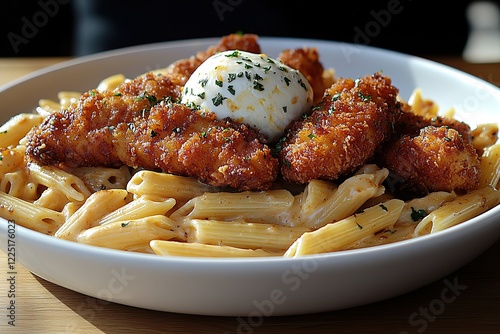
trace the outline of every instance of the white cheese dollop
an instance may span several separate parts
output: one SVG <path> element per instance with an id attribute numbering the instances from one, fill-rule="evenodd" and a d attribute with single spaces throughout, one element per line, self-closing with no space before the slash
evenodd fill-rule
<path id="1" fill-rule="evenodd" d="M 187 81 L 184 87 L 181 103 L 212 111 L 221 119 L 228 117 L 236 121 L 244 123 L 261 131 L 269 142 L 273 142 L 281 137 L 289 123 L 311 108 L 313 99 L 313 90 L 308 81 L 302 73 L 265 54 L 258 54 L 235 50 L 231 50 L 215 54 L 202 63 Z"/>

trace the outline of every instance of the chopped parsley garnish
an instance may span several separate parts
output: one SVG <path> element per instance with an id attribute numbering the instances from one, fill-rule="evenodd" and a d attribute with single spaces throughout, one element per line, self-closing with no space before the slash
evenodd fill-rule
<path id="1" fill-rule="evenodd" d="M 240 52 L 236 50 L 232 52 L 232 53 L 224 55 L 227 57 L 230 58 L 238 57 L 240 56 Z"/>
<path id="2" fill-rule="evenodd" d="M 208 82 L 208 78 L 203 78 L 205 79 L 201 79 L 199 82 L 202 87 L 205 87 Z"/>
<path id="3" fill-rule="evenodd" d="M 229 73 L 228 76 L 228 81 L 229 83 L 235 80 L 236 78 L 236 73 Z"/>
<path id="4" fill-rule="evenodd" d="M 370 95 L 365 95 L 363 92 L 359 91 L 358 90 L 358 95 L 363 101 L 364 102 L 369 102 L 371 100 L 372 96 Z"/>
<path id="5" fill-rule="evenodd" d="M 301 87 L 307 91 L 307 87 L 305 83 L 304 84 L 303 80 L 299 79 L 298 82 Z"/>
<path id="6" fill-rule="evenodd" d="M 291 163 L 286 159 L 283 159 L 283 164 L 288 168 L 292 167 L 291 166 Z"/>
<path id="7" fill-rule="evenodd" d="M 418 210 L 415 210 L 414 207 L 411 207 L 412 213 L 411 211 L 411 216 L 412 220 L 416 222 L 422 219 L 426 216 L 427 216 L 427 212 L 426 211 L 422 209 Z"/>
<path id="8" fill-rule="evenodd" d="M 229 85 L 227 89 L 232 95 L 235 95 L 235 91 L 232 85 Z"/>
<path id="9" fill-rule="evenodd" d="M 137 97 L 137 101 L 140 102 L 146 99 L 147 100 L 149 101 L 150 107 L 154 106 L 157 102 L 157 98 L 153 95 L 150 95 L 146 93 L 148 92 L 144 92 L 144 93 L 140 95 Z"/>
<path id="10" fill-rule="evenodd" d="M 228 98 L 224 97 L 219 93 L 218 92 L 216 96 L 212 98 L 212 103 L 213 101 L 214 106 L 218 106 L 223 104 L 223 100 L 227 99 Z"/>
<path id="11" fill-rule="evenodd" d="M 264 87 L 263 84 L 255 80 L 253 83 L 253 89 L 257 90 L 258 91 L 264 91 Z"/>

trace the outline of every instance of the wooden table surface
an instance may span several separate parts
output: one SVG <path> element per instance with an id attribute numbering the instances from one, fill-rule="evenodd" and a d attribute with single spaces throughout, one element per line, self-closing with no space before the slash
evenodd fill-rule
<path id="1" fill-rule="evenodd" d="M 57 286 L 37 277 L 17 264 L 16 289 L 16 312 L 15 327 L 9 325 L 6 309 L 8 305 L 7 256 L 0 251 L 0 315 L 0 333 L 214 333 L 395 333 L 500 333 L 500 241 L 466 266 L 443 279 L 404 295 L 377 303 L 338 311 L 297 316 L 273 317 L 265 318 L 261 325 L 249 328 L 241 326 L 238 317 L 212 317 L 158 312 L 105 302 Z M 14 59 L 0 58 L 0 85 L 42 67 L 65 60 L 64 58 L 26 58 Z M 482 78 L 500 86 L 500 64 L 469 64 L 458 58 L 437 58 L 433 59 Z M 447 282 L 459 282 L 464 288 L 452 303 L 439 303 Z"/>

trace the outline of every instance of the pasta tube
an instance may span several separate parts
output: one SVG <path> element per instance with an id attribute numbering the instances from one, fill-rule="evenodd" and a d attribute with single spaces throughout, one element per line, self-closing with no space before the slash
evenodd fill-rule
<path id="1" fill-rule="evenodd" d="M 263 249 L 276 251 L 285 250 L 301 235 L 310 229 L 303 227 L 288 227 L 271 224 L 239 222 L 228 222 L 213 220 L 206 220 L 192 219 L 188 225 L 188 234 L 187 241 L 195 243 L 230 246 L 239 248 L 258 249 Z"/>
<path id="2" fill-rule="evenodd" d="M 152 240 L 149 245 L 157 255 L 168 256 L 178 256 L 201 257 L 256 257 L 277 256 L 281 256 L 281 253 L 275 253 L 260 249 L 245 249 L 227 246 L 211 245 L 195 243 L 190 243 L 173 241 L 157 240 Z"/>
<path id="3" fill-rule="evenodd" d="M 456 198 L 456 194 L 447 192 L 433 192 L 423 197 L 410 200 L 405 205 L 397 222 L 406 225 L 412 225 L 421 220 L 426 215 L 442 206 L 445 202 L 449 202 Z"/>
<path id="4" fill-rule="evenodd" d="M 128 167 L 125 165 L 119 168 L 93 167 L 83 167 L 75 168 L 72 172 L 83 181 L 86 186 L 93 192 L 108 189 L 125 189 L 131 177 L 131 174 Z"/>
<path id="5" fill-rule="evenodd" d="M 108 224 L 95 226 L 83 231 L 77 236 L 76 241 L 82 243 L 103 247 L 122 250 L 141 245 L 149 245 L 150 240 L 168 240 L 176 238 L 181 240 L 184 236 L 184 232 L 177 228 L 178 223 L 162 215 L 156 215 L 152 216 L 133 220 L 116 221 Z"/>
<path id="6" fill-rule="evenodd" d="M 364 171 L 347 179 L 329 193 L 325 190 L 325 186 L 317 185 L 324 181 L 312 181 L 307 187 L 304 193 L 303 207 L 302 209 L 304 213 L 302 216 L 307 218 L 305 225 L 312 229 L 316 229 L 332 222 L 340 220 L 356 212 L 368 199 L 379 196 L 386 190 L 381 184 L 389 174 L 387 168 L 374 170 L 367 166 L 366 174 Z M 317 190 L 318 187 L 322 189 Z"/>
<path id="7" fill-rule="evenodd" d="M 133 200 L 126 204 L 107 214 L 100 220 L 99 224 L 103 225 L 125 220 L 130 220 L 142 218 L 155 215 L 165 215 L 175 204 L 175 198 L 166 199 L 154 200 L 146 196 L 142 196 L 137 199 Z"/>
<path id="8" fill-rule="evenodd" d="M 13 220 L 17 224 L 42 233 L 51 235 L 64 223 L 64 215 L 56 211 L 33 204 L 2 192 L 0 192 L 0 216 L 7 220 Z"/>
<path id="9" fill-rule="evenodd" d="M 24 168 L 25 164 L 24 155 L 25 157 L 25 147 L 21 145 L 12 148 L 4 149 L 0 152 L 0 177 L 10 172 L 18 171 Z"/>
<path id="10" fill-rule="evenodd" d="M 418 223 L 414 231 L 414 236 L 418 236 L 437 232 L 461 223 L 478 215 L 486 211 L 500 203 L 500 191 L 488 186 L 458 197 L 454 200 L 445 204 L 428 215 Z"/>
<path id="11" fill-rule="evenodd" d="M 471 131 L 472 139 L 472 144 L 478 152 L 482 152 L 484 149 L 497 143 L 498 137 L 498 130 L 499 132 L 498 124 L 494 123 L 485 123 L 483 124 L 479 124 L 475 129 Z"/>
<path id="12" fill-rule="evenodd" d="M 218 188 L 209 186 L 189 177 L 179 176 L 171 174 L 143 170 L 134 174 L 127 185 L 127 190 L 132 193 L 138 196 L 147 195 L 165 198 L 174 198 L 179 202 L 184 202 L 190 199 L 201 195 L 206 192 L 213 192 L 218 191 Z"/>
<path id="13" fill-rule="evenodd" d="M 500 177 L 500 144 L 497 144 L 486 148 L 483 152 L 480 163 L 481 169 L 481 177 L 479 185 L 480 188 L 488 186 L 497 188 Z"/>
<path id="14" fill-rule="evenodd" d="M 366 209 L 359 213 L 350 216 L 340 221 L 328 224 L 322 227 L 317 230 L 305 233 L 293 243 L 285 253 L 284 257 L 296 257 L 305 255 L 337 251 L 347 248 L 351 244 L 359 240 L 371 235 L 380 230 L 386 228 L 395 224 L 404 206 L 404 201 L 396 199 L 392 199 L 385 202 Z"/>
<path id="15" fill-rule="evenodd" d="M 125 189 L 113 189 L 111 190 L 103 190 L 92 194 L 78 210 L 66 220 L 62 226 L 56 231 L 55 236 L 59 238 L 68 240 L 75 241 L 79 233 L 84 230 L 97 225 L 102 217 L 124 205 L 131 201 L 131 197 Z"/>
<path id="16" fill-rule="evenodd" d="M 172 218 L 179 219 L 184 215 L 190 219 L 205 218 L 219 220 L 236 220 L 241 219 L 248 222 L 267 223 L 273 223 L 280 224 L 281 220 L 277 218 L 284 211 L 288 210 L 292 205 L 294 201 L 294 197 L 289 191 L 282 189 L 257 192 L 250 191 L 237 193 L 229 193 L 225 192 L 217 193 L 206 193 L 191 200 L 172 215 Z"/>
<path id="17" fill-rule="evenodd" d="M 39 125 L 42 121 L 43 117 L 39 115 L 30 113 L 22 113 L 14 116 L 0 127 L 0 148 L 6 148 L 10 146 L 14 146 L 18 145 L 21 139 L 30 131 L 32 127 Z"/>
<path id="18" fill-rule="evenodd" d="M 52 166 L 39 166 L 38 164 L 30 163 L 27 165 L 29 178 L 33 182 L 41 184 L 49 188 L 56 189 L 67 197 L 71 201 L 83 201 L 90 196 L 90 192 L 81 179 L 74 175 L 56 167 Z"/>

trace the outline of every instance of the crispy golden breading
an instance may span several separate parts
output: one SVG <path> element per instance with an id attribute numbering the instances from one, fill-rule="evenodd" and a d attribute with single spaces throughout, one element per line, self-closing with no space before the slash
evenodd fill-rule
<path id="1" fill-rule="evenodd" d="M 111 129 L 121 123 L 130 123 L 138 116 L 148 110 L 159 101 L 166 98 L 177 100 L 180 96 L 180 85 L 169 77 L 148 73 L 133 80 L 122 84 L 114 91 L 103 91 L 91 90 L 83 93 L 77 102 L 73 104 L 66 110 L 47 116 L 43 123 L 29 134 L 26 152 L 30 160 L 37 161 L 42 164 L 49 165 L 65 162 L 70 165 L 79 166 L 113 165 L 117 161 L 116 153 L 111 150 L 109 145 L 103 145 L 102 148 L 91 147 L 90 140 L 104 129 Z"/>
<path id="2" fill-rule="evenodd" d="M 398 135 L 408 135 L 413 136 L 418 135 L 421 129 L 430 125 L 438 127 L 441 126 L 446 126 L 457 130 L 462 136 L 464 141 L 468 143 L 472 143 L 471 129 L 469 125 L 463 122 L 450 118 L 440 116 L 436 116 L 429 118 L 415 114 L 411 111 L 411 107 L 407 107 L 410 108 L 404 112 L 396 125 Z"/>
<path id="3" fill-rule="evenodd" d="M 229 119 L 217 120 L 215 113 L 192 110 L 186 106 L 181 104 L 160 103 L 152 108 L 148 117 L 137 117 L 132 126 L 124 123 L 119 124 L 113 132 L 113 143 L 119 155 L 120 161 L 131 166 L 139 166 L 151 169 L 159 168 L 164 172 L 193 177 L 208 184 L 216 186 L 229 186 L 239 190 L 261 190 L 269 188 L 276 177 L 278 172 L 278 161 L 272 155 L 269 147 L 259 141 L 260 134 L 253 129 Z"/>
<path id="4" fill-rule="evenodd" d="M 80 99 L 66 110 L 49 115 L 40 126 L 30 133 L 26 152 L 29 160 L 45 165 L 64 163 L 70 166 L 119 166 L 123 164 L 130 166 L 161 170 L 165 172 L 191 176 L 214 186 L 229 186 L 239 190 L 262 190 L 270 187 L 278 172 L 278 161 L 272 155 L 269 147 L 261 143 L 264 137 L 258 132 L 232 120 L 216 120 L 213 113 L 194 111 L 183 105 L 169 103 L 180 100 L 182 88 L 187 78 L 205 59 L 219 51 L 236 49 L 260 52 L 256 35 L 233 35 L 224 36 L 219 43 L 188 59 L 178 61 L 170 67 L 168 73 L 161 75 L 145 74 L 129 82 L 125 82 L 112 92 L 102 92 L 91 90 L 83 94 Z"/>
<path id="5" fill-rule="evenodd" d="M 405 135 L 384 145 L 378 158 L 381 165 L 388 168 L 392 174 L 390 188 L 399 192 L 415 195 L 423 195 L 435 191 L 466 191 L 473 190 L 478 184 L 480 176 L 480 167 L 479 158 L 473 146 L 455 129 L 445 126 L 425 126 L 420 130 L 418 135 Z"/>
<path id="6" fill-rule="evenodd" d="M 394 123 L 399 117 L 401 112 L 400 104 L 397 100 L 398 89 L 391 85 L 391 79 L 378 73 L 357 80 L 341 78 L 326 91 L 322 101 L 306 119 L 294 122 L 281 143 L 281 149 L 279 155 L 283 177 L 290 182 L 305 183 L 314 179 L 321 179 L 334 180 L 357 169 L 373 157 L 375 150 L 379 144 L 388 139 L 391 135 Z"/>
<path id="7" fill-rule="evenodd" d="M 48 164 L 64 163 L 71 166 L 120 166 L 124 164 L 135 168 L 139 167 L 193 177 L 208 184 L 216 186 L 229 186 L 239 190 L 261 190 L 269 188 L 278 174 L 278 161 L 272 155 L 269 147 L 259 141 L 259 133 L 245 125 L 229 120 L 217 120 L 215 114 L 191 109 L 185 105 L 163 101 L 154 105 L 150 110 L 148 106 L 141 111 L 127 114 L 127 117 L 117 118 L 114 109 L 101 106 L 99 109 L 92 109 L 86 104 L 81 107 L 52 114 L 30 135 L 27 147 L 27 155 L 31 160 L 43 165 Z M 81 102 L 86 102 L 85 96 Z"/>
<path id="8" fill-rule="evenodd" d="M 258 36 L 254 34 L 230 34 L 222 37 L 218 44 L 209 47 L 204 51 L 198 52 L 197 54 L 185 59 L 178 60 L 167 67 L 167 73 L 179 75 L 182 77 L 183 85 L 185 84 L 191 75 L 206 59 L 219 52 L 230 50 L 237 50 L 255 53 L 261 53 L 261 49 L 258 43 Z"/>
<path id="9" fill-rule="evenodd" d="M 326 89 L 334 82 L 326 81 L 323 75 L 324 71 L 325 71 L 323 66 L 319 59 L 317 48 L 309 48 L 305 47 L 298 49 L 288 49 L 281 52 L 278 59 L 285 64 L 301 72 L 306 78 L 312 87 L 313 88 L 314 96 L 313 100 L 315 104 L 320 102 Z"/>

